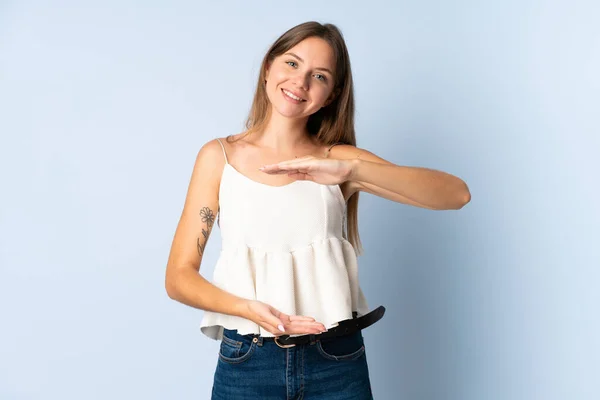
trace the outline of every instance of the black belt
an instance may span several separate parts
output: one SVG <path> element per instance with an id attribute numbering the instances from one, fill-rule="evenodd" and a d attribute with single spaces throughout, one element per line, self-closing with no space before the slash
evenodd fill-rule
<path id="1" fill-rule="evenodd" d="M 318 340 L 322 340 L 342 336 L 349 335 L 357 331 L 365 328 L 373 324 L 383 317 L 385 310 L 385 306 L 380 306 L 372 311 L 362 316 L 357 318 L 357 313 L 353 311 L 353 318 L 341 321 L 337 326 L 329 329 L 325 332 L 320 334 L 312 334 L 296 336 L 283 335 L 271 338 L 269 336 L 263 339 L 273 339 L 278 346 L 283 347 L 292 347 L 296 345 L 306 344 Z"/>

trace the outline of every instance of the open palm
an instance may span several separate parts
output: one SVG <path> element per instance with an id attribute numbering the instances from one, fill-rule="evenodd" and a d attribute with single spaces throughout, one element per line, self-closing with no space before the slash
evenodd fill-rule
<path id="1" fill-rule="evenodd" d="M 290 315 L 286 314 L 267 304 L 256 300 L 251 300 L 247 302 L 248 318 L 276 336 L 287 334 L 319 334 L 326 330 L 322 323 L 316 322 L 314 318 L 306 316 Z M 277 326 L 281 324 L 286 332 L 282 332 Z"/>
<path id="2" fill-rule="evenodd" d="M 267 174 L 286 174 L 299 180 L 310 180 L 320 184 L 331 185 L 343 183 L 351 176 L 352 170 L 352 166 L 349 160 L 344 160 L 320 158 L 312 156 L 281 162 L 276 164 L 266 165 L 260 169 Z"/>

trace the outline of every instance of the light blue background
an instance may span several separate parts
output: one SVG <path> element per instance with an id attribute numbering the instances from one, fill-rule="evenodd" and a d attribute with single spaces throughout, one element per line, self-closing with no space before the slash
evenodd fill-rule
<path id="1" fill-rule="evenodd" d="M 208 140 L 240 131 L 251 101 L 260 60 L 271 43 L 285 30 L 307 20 L 338 23 L 348 42 L 356 84 L 358 145 L 396 163 L 437 168 L 457 175 L 469 184 L 473 201 L 460 211 L 432 211 L 405 206 L 366 194 L 360 197 L 360 229 L 366 253 L 360 260 L 361 282 L 371 308 L 383 303 L 387 308 L 385 319 L 364 331 L 375 399 L 511 400 L 600 399 L 600 328 L 599 181 L 600 6 L 595 1 L 461 1 L 276 2 L 106 1 L 3 1 L 0 6 L 0 399 L 208 399 L 219 345 L 199 333 L 202 312 L 169 300 L 164 289 L 164 269 L 197 151 Z M 220 244 L 219 230 L 214 229 L 200 272 L 210 279 Z"/>

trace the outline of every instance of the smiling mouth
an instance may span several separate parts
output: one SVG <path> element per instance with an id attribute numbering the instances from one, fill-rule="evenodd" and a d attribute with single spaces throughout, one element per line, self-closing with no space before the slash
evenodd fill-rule
<path id="1" fill-rule="evenodd" d="M 285 89 L 281 89 L 284 94 L 285 95 L 291 99 L 297 101 L 306 101 L 306 100 L 299 97 L 295 95 L 291 92 Z"/>

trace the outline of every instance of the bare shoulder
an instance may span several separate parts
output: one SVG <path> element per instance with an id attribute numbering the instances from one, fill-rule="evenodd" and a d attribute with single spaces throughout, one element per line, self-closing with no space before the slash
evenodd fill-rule
<path id="1" fill-rule="evenodd" d="M 223 151 L 220 143 L 218 142 L 224 143 L 226 138 L 215 138 L 203 144 L 201 148 L 199 149 L 197 157 L 199 159 L 209 159 L 209 161 L 216 161 L 219 157 L 223 158 Z"/>
<path id="2" fill-rule="evenodd" d="M 199 205 L 197 202 L 200 197 L 205 201 L 211 202 L 211 206 L 219 206 L 213 202 L 218 201 L 218 191 L 223 170 L 226 160 L 223 148 L 216 137 L 203 145 L 197 153 L 191 177 L 185 206 L 197 207 Z M 225 138 L 219 138 L 222 144 Z"/>
<path id="3" fill-rule="evenodd" d="M 223 148 L 227 156 L 229 160 L 235 158 L 235 154 L 239 152 L 244 153 L 247 148 L 252 147 L 248 141 L 245 134 L 247 132 L 242 132 L 240 133 L 232 134 L 225 137 L 218 138 L 223 146 L 222 149 L 218 142 L 217 143 L 220 152 L 223 153 Z"/>

